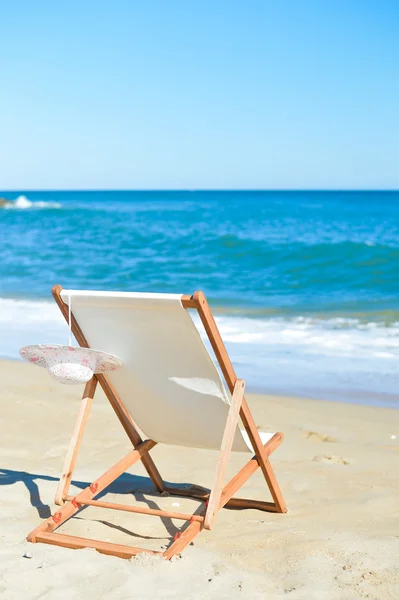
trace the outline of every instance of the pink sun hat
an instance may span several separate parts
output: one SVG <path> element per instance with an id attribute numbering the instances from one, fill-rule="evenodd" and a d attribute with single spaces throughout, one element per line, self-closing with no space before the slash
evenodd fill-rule
<path id="1" fill-rule="evenodd" d="M 123 365 L 123 361 L 114 355 L 100 351 L 88 348 L 68 346 L 39 344 L 40 345 L 31 345 L 21 348 L 20 353 L 21 357 L 31 363 L 46 368 L 51 376 L 58 381 L 65 384 L 80 384 L 88 382 L 94 374 L 99 374 L 115 370 Z"/>

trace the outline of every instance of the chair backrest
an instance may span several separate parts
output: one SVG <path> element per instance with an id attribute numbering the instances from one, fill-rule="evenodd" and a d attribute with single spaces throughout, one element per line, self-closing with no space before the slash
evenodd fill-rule
<path id="1" fill-rule="evenodd" d="M 229 409 L 230 397 L 189 313 L 182 305 L 180 295 L 170 294 L 149 294 L 125 292 L 103 292 L 64 290 L 60 294 L 65 303 L 71 302 L 71 309 L 85 337 L 92 348 L 115 354 L 124 361 L 124 366 L 116 371 L 106 374 L 124 405 L 145 435 L 157 442 L 198 448 L 219 449 Z M 238 427 L 232 448 L 236 451 L 248 451 L 248 447 Z"/>

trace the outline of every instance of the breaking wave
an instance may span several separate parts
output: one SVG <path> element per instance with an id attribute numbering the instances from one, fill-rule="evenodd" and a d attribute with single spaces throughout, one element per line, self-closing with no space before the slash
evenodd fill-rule
<path id="1" fill-rule="evenodd" d="M 4 209 L 11 210 L 41 209 L 58 209 L 63 208 L 61 204 L 56 202 L 34 201 L 29 200 L 27 197 L 22 195 L 18 197 L 15 201 L 12 201 L 4 206 Z"/>

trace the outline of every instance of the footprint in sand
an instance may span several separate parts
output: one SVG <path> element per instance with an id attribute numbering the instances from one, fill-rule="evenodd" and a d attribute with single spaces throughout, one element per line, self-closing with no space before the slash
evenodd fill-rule
<path id="1" fill-rule="evenodd" d="M 347 460 L 340 456 L 332 455 L 329 456 L 325 455 L 322 455 L 318 456 L 314 456 L 313 461 L 326 463 L 327 464 L 336 464 L 349 465 L 351 462 Z"/>
<path id="2" fill-rule="evenodd" d="M 336 440 L 333 436 L 324 435 L 316 431 L 306 431 L 303 435 L 303 437 L 310 440 L 324 442 L 336 442 Z"/>

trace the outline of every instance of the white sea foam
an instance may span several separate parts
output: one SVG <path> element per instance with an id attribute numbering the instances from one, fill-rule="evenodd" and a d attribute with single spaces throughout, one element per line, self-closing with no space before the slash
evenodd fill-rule
<path id="1" fill-rule="evenodd" d="M 399 407 L 399 322 L 386 326 L 378 322 L 363 323 L 356 319 L 337 318 L 321 320 L 304 317 L 288 318 L 253 319 L 240 317 L 220 316 L 216 320 L 230 355 L 239 375 L 244 377 L 253 389 L 280 394 L 287 394 L 355 401 L 362 403 L 382 404 Z"/>
<path id="2" fill-rule="evenodd" d="M 322 320 L 305 317 L 255 319 L 236 316 L 218 316 L 216 320 L 238 374 L 246 379 L 250 388 L 274 393 L 324 397 L 346 400 L 352 392 L 357 394 L 359 401 L 376 403 L 382 394 L 398 394 L 399 384 L 399 322 L 388 326 L 375 322 L 363 323 L 356 319 L 338 318 Z M 53 301 L 34 301 L 0 298 L 0 357 L 16 359 L 22 346 L 38 343 L 68 343 L 68 327 Z M 394 406 L 398 398 L 391 399 L 385 402 Z M 201 331 L 199 319 L 194 320 Z"/>
<path id="3" fill-rule="evenodd" d="M 27 197 L 22 195 L 17 198 L 16 200 L 5 205 L 3 209 L 14 210 L 39 209 L 56 209 L 63 208 L 61 204 L 56 202 L 34 201 L 29 200 Z"/>
<path id="4" fill-rule="evenodd" d="M 388 327 L 376 322 L 363 323 L 357 319 L 335 318 L 325 320 L 303 317 L 298 317 L 290 319 L 284 318 L 256 319 L 233 317 L 219 317 L 217 321 L 226 343 L 259 345 L 263 347 L 275 346 L 280 347 L 289 346 L 292 350 L 296 349 L 310 356 L 321 351 L 324 355 L 371 358 L 377 356 L 382 357 L 381 352 L 384 351 L 384 357 L 388 359 L 399 359 L 399 322 L 395 323 Z"/>

